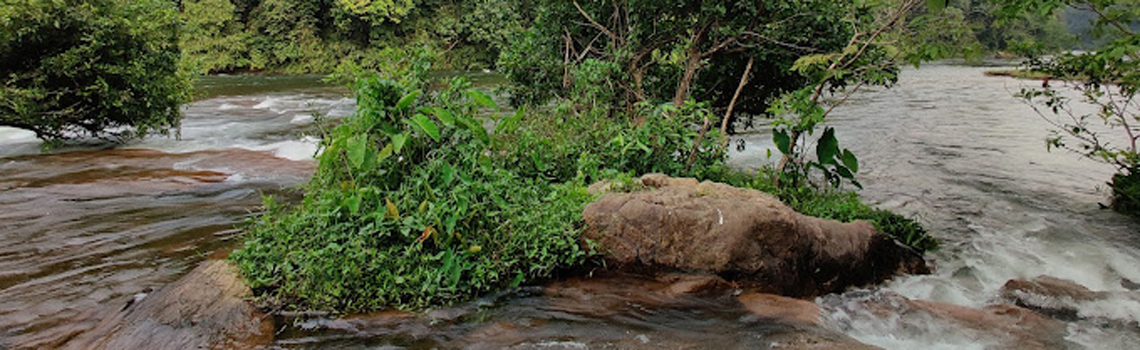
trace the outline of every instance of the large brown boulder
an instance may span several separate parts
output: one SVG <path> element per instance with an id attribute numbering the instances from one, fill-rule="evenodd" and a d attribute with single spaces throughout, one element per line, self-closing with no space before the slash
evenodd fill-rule
<path id="1" fill-rule="evenodd" d="M 801 215 L 766 193 L 722 184 L 650 174 L 638 180 L 647 189 L 630 193 L 610 193 L 585 208 L 586 238 L 596 242 L 610 263 L 627 267 L 715 273 L 735 280 L 752 282 L 762 291 L 797 297 L 812 296 L 841 291 L 850 286 L 877 283 L 900 273 L 924 273 L 928 271 L 920 255 L 877 233 L 871 224 L 863 221 L 844 223 Z"/>
<path id="2" fill-rule="evenodd" d="M 244 300 L 253 294 L 232 266 L 222 260 L 212 260 L 204 263 L 179 280 L 131 304 L 103 321 L 89 332 L 82 334 L 67 344 L 67 348 L 84 349 L 243 349 L 266 348 L 273 340 L 273 321 Z"/>

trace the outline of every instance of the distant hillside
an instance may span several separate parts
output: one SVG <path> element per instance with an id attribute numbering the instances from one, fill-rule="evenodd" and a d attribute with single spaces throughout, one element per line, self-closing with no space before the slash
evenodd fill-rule
<path id="1" fill-rule="evenodd" d="M 1099 45 L 1100 41 L 1090 32 L 1097 17 L 1096 13 L 1092 11 L 1069 7 L 1063 16 L 1068 28 L 1069 32 L 1077 36 L 1078 40 L 1073 49 L 1090 49 Z M 1131 28 L 1136 31 L 1140 31 L 1140 23 L 1133 23 Z"/>

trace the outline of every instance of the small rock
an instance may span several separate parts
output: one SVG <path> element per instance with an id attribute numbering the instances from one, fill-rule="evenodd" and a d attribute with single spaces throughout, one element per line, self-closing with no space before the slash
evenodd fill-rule
<path id="1" fill-rule="evenodd" d="M 644 334 L 640 334 L 635 338 L 642 344 L 648 344 L 650 341 L 649 337 Z"/>

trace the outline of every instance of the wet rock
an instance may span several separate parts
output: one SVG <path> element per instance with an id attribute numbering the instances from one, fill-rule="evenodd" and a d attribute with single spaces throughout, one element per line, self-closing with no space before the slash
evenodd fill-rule
<path id="1" fill-rule="evenodd" d="M 550 283 L 543 288 L 542 294 L 548 296 L 557 307 L 569 312 L 596 317 L 607 317 L 619 312 L 625 305 L 634 304 L 650 307 L 656 307 L 675 304 L 680 300 L 688 296 L 694 296 L 718 294 L 727 295 L 732 285 L 715 275 L 685 274 L 666 274 L 654 277 L 617 272 L 599 274 L 593 277 L 571 278 Z"/>
<path id="2" fill-rule="evenodd" d="M 610 193 L 585 208 L 584 217 L 587 224 L 586 237 L 595 241 L 612 264 L 630 269 L 671 270 L 712 273 L 738 280 L 750 282 L 763 291 L 792 296 L 814 296 L 843 290 L 850 286 L 876 283 L 901 273 L 924 273 L 928 271 L 920 255 L 877 233 L 871 224 L 866 222 L 843 223 L 810 217 L 796 213 L 773 196 L 754 190 L 736 188 L 723 184 L 652 174 L 641 177 L 640 182 L 647 190 L 630 193 Z"/>
<path id="3" fill-rule="evenodd" d="M 820 324 L 821 309 L 813 302 L 769 294 L 757 293 L 747 293 L 740 295 L 737 299 L 744 307 L 759 317 L 772 320 L 779 323 L 788 324 L 816 326 Z"/>
<path id="4" fill-rule="evenodd" d="M 429 321 L 419 315 L 407 312 L 392 310 L 387 310 L 365 314 L 353 315 L 335 319 L 324 319 L 308 320 L 307 328 L 334 330 L 347 333 L 362 335 L 378 335 L 394 333 L 401 334 L 407 334 L 417 338 L 426 337 L 430 332 Z"/>
<path id="5" fill-rule="evenodd" d="M 1077 303 L 1082 301 L 1097 300 L 1107 298 L 1107 293 L 1092 291 L 1083 286 L 1072 281 L 1048 276 L 1039 276 L 1031 280 L 1009 280 L 1002 288 L 1000 294 L 1003 299 L 1022 307 L 1033 309 L 1057 318 L 1071 320 L 1077 318 L 1079 312 Z"/>
<path id="6" fill-rule="evenodd" d="M 889 291 L 872 292 L 854 292 L 841 296 L 834 295 L 822 298 L 823 308 L 833 315 L 829 322 L 837 323 L 844 328 L 875 322 L 883 322 L 886 328 L 918 334 L 932 334 L 938 338 L 968 339 L 968 343 L 983 346 L 988 349 L 1068 349 L 1075 345 L 1064 339 L 1067 332 L 1065 324 L 1019 306 L 1007 304 L 997 304 L 978 309 L 945 303 L 922 300 L 913 300 Z M 904 338 L 909 336 L 901 333 L 895 336 Z M 843 315 L 837 320 L 834 315 Z"/>
<path id="7" fill-rule="evenodd" d="M 233 267 L 224 261 L 214 260 L 204 263 L 179 280 L 130 304 L 120 312 L 105 319 L 90 331 L 80 335 L 67 344 L 67 348 L 88 349 L 249 349 L 267 347 L 273 340 L 273 320 L 259 312 L 246 301 L 252 294 Z"/>
<path id="8" fill-rule="evenodd" d="M 814 302 L 769 294 L 750 292 L 737 297 L 738 302 L 756 316 L 775 323 L 792 327 L 773 332 L 766 337 L 769 341 L 769 348 L 774 349 L 880 349 L 873 346 L 861 343 L 845 335 L 825 328 L 822 323 L 822 311 Z"/>
<path id="9" fill-rule="evenodd" d="M 813 331 L 793 332 L 787 332 L 775 334 L 769 336 L 769 349 L 794 350 L 873 350 L 881 348 L 865 344 L 839 333 L 814 330 Z"/>
<path id="10" fill-rule="evenodd" d="M 1034 312 L 1014 305 L 1004 304 L 991 305 L 979 310 L 951 304 L 917 300 L 911 303 L 913 312 L 925 312 L 934 317 L 950 321 L 961 327 L 981 333 L 989 333 L 993 338 L 1004 339 L 1003 347 L 1007 349 L 1068 349 L 1067 341 L 1063 338 L 1067 331 L 1065 325 Z"/>
<path id="11" fill-rule="evenodd" d="M 1006 297 L 1016 297 L 1021 294 L 1032 294 L 1055 297 L 1067 297 L 1075 299 L 1094 299 L 1100 297 L 1101 293 L 1094 292 L 1083 286 L 1073 281 L 1043 275 L 1030 280 L 1010 280 L 1002 287 L 1002 295 Z"/>
<path id="12" fill-rule="evenodd" d="M 726 289 L 731 286 L 727 281 L 715 275 L 699 274 L 667 274 L 656 279 L 669 285 L 659 292 L 667 296 L 674 297 L 685 295 L 696 295 L 716 293 Z"/>

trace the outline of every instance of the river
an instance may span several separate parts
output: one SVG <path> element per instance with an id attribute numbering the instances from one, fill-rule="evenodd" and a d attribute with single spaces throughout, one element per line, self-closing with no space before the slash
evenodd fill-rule
<path id="1" fill-rule="evenodd" d="M 1092 290 L 1112 292 L 1110 299 L 1071 305 L 1079 310 L 1077 317 L 1064 320 L 1072 347 L 1095 349 L 1137 348 L 1140 343 L 1140 268 L 1140 223 L 1097 206 L 1107 198 L 1103 185 L 1114 169 L 1073 155 L 1045 150 L 1046 124 L 1011 94 L 1030 82 L 983 75 L 985 68 L 938 65 L 906 70 L 895 89 L 865 89 L 836 111 L 832 122 L 843 145 L 861 157 L 863 197 L 879 206 L 916 217 L 943 241 L 943 248 L 928 256 L 937 267 L 933 275 L 901 277 L 878 288 L 822 297 L 814 301 L 824 310 L 826 327 L 866 343 L 890 349 L 984 349 L 989 340 L 949 324 L 905 313 L 883 313 L 861 308 L 860 301 L 886 292 L 977 308 L 995 302 L 1005 281 L 1047 275 L 1072 280 Z M 41 154 L 36 138 L 14 129 L 0 129 L 0 348 L 47 348 L 59 346 L 138 295 L 172 282 L 202 260 L 233 248 L 240 240 L 239 224 L 256 213 L 262 194 L 297 198 L 296 188 L 311 175 L 318 131 L 313 111 L 334 120 L 351 114 L 353 106 L 343 89 L 321 85 L 315 77 L 209 77 L 198 84 L 203 99 L 186 106 L 181 139 L 155 138 L 112 151 L 78 147 Z M 654 288 L 653 282 L 626 276 L 601 281 L 579 280 L 492 296 L 470 304 L 434 311 L 425 319 L 408 319 L 395 314 L 297 322 L 281 329 L 275 348 L 592 348 L 766 348 L 770 335 L 794 330 L 752 315 L 730 298 L 691 296 L 668 300 L 629 291 Z M 732 153 L 731 163 L 744 168 L 762 164 L 771 146 L 769 133 L 762 127 L 739 136 L 748 146 Z"/>

